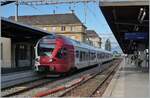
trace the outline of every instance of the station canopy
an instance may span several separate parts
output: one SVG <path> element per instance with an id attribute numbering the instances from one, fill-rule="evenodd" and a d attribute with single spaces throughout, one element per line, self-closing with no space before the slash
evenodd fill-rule
<path id="1" fill-rule="evenodd" d="M 21 23 L 19 23 L 15 21 L 10 20 L 6 18 L 1 18 L 1 36 L 3 37 L 10 38 L 16 40 L 22 41 L 29 40 L 37 40 L 46 35 L 50 35 L 51 33 L 48 32 L 34 27 L 27 25 L 25 25 Z"/>
<path id="2" fill-rule="evenodd" d="M 135 51 L 138 50 L 139 47 L 138 46 L 142 44 L 146 48 L 148 48 L 149 44 L 148 42 L 149 36 L 149 5 L 148 0 L 128 0 L 116 1 L 118 0 L 110 2 L 111 1 L 103 1 L 99 3 L 99 6 L 107 22 L 116 38 L 123 52 L 127 54 L 132 54 L 134 50 Z"/>

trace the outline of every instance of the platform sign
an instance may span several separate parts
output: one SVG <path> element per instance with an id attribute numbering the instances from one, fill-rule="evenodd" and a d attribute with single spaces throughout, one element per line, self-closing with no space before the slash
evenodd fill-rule
<path id="1" fill-rule="evenodd" d="M 125 40 L 147 40 L 149 35 L 148 34 L 147 32 L 131 32 L 129 33 L 125 33 Z"/>

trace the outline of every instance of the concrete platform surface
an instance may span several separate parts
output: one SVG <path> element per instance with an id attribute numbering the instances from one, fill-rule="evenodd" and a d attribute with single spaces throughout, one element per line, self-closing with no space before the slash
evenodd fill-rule
<path id="1" fill-rule="evenodd" d="M 112 97 L 117 98 L 115 97 L 128 98 L 150 98 L 149 89 L 150 88 L 149 83 L 149 74 L 148 72 L 146 73 L 143 72 L 135 66 L 136 65 L 126 63 L 125 59 L 121 62 L 119 70 L 117 71 L 109 85 L 106 90 L 104 94 L 103 93 L 103 97 Z"/>

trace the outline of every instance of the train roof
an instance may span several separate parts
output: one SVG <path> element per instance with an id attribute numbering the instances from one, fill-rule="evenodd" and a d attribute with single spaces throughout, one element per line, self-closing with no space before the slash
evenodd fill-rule
<path id="1" fill-rule="evenodd" d="M 71 42 L 74 47 L 79 47 L 87 49 L 91 49 L 97 51 L 99 51 L 107 53 L 112 54 L 112 52 L 102 49 L 92 46 L 88 44 L 83 43 L 78 41 L 65 36 L 54 34 L 50 35 L 49 35 L 42 37 L 45 38 L 49 38 L 47 37 L 51 38 L 54 37 L 54 39 L 57 35 L 57 37 L 61 37 L 70 42 Z"/>
<path id="2" fill-rule="evenodd" d="M 71 39 L 70 40 L 73 44 L 74 46 L 79 47 L 91 49 L 97 51 L 99 51 L 107 53 L 112 54 L 112 52 L 102 49 L 92 46 L 88 44 L 83 43 L 70 38 L 66 37 L 67 39 Z"/>

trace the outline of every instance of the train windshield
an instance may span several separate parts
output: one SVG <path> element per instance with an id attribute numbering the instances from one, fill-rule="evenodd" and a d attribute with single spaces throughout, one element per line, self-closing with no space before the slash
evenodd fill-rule
<path id="1" fill-rule="evenodd" d="M 39 44 L 38 51 L 38 55 L 41 56 L 51 56 L 53 51 L 55 47 L 55 44 Z"/>

